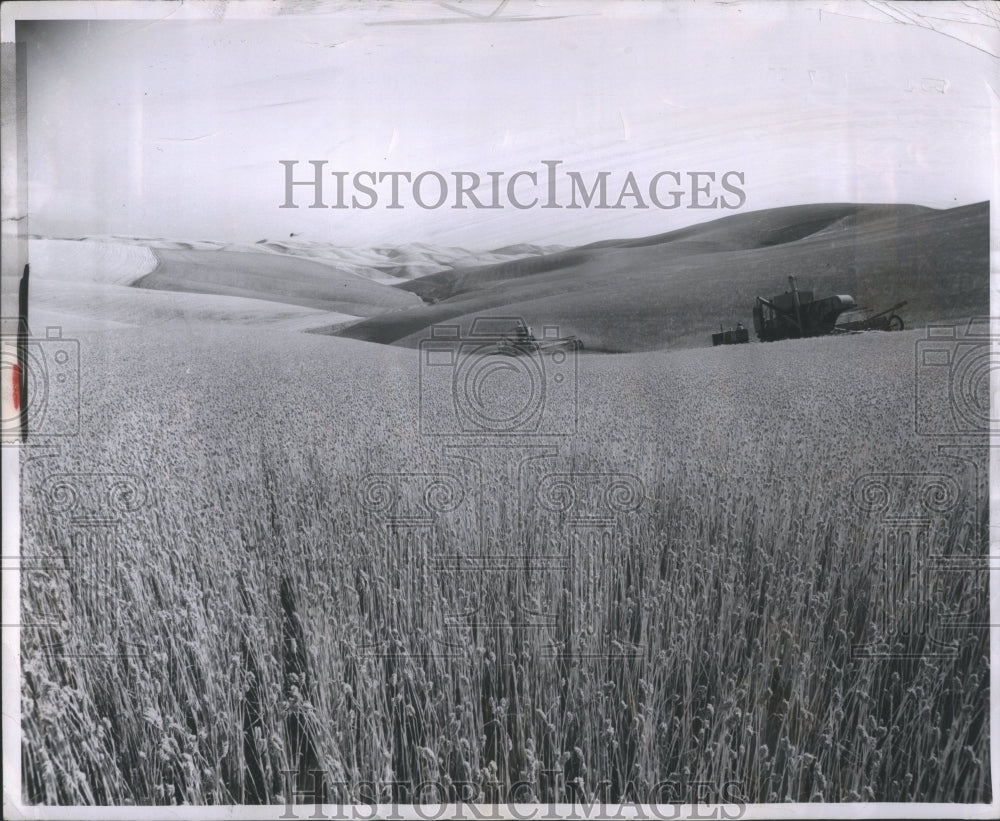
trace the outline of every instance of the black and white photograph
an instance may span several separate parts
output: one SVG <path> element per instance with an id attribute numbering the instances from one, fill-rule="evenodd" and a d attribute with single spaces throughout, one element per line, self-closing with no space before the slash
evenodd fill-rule
<path id="1" fill-rule="evenodd" d="M 1000 121 L 1000 4 L 992 2 L 485 0 L 96 2 L 5 2 L 2 7 L 3 817 L 15 819 L 476 819 L 857 817 L 994 818 L 1000 815 L 997 682 L 1000 545 L 990 512 L 1000 433 L 1000 308 L 991 307 L 997 258 Z"/>

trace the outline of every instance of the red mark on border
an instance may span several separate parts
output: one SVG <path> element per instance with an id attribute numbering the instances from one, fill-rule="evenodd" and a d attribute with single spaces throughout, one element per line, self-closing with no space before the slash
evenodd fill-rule
<path id="1" fill-rule="evenodd" d="M 20 407 L 20 363 L 14 363 L 12 369 L 12 378 L 13 382 L 12 387 L 12 395 L 13 409 L 17 411 Z"/>

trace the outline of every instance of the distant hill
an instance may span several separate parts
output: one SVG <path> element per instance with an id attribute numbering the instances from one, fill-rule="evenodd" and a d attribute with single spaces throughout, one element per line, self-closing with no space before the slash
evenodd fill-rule
<path id="1" fill-rule="evenodd" d="M 27 244 L 31 272 L 29 322 L 35 334 L 50 326 L 59 326 L 68 338 L 87 331 L 141 327 L 146 329 L 176 322 L 248 325 L 292 331 L 353 321 L 384 309 L 376 304 L 385 291 L 392 298 L 409 297 L 411 303 L 419 303 L 418 298 L 366 280 L 358 280 L 367 290 L 359 293 L 373 309 L 352 313 L 332 311 L 323 300 L 318 308 L 281 300 L 287 273 L 301 281 L 303 272 L 257 266 L 261 254 L 230 254 L 205 248 L 216 244 L 159 240 L 140 242 L 126 238 L 115 240 L 109 238 L 49 239 L 32 237 Z M 138 288 L 132 285 L 154 271 L 170 275 L 171 265 L 164 268 L 160 256 L 176 252 L 194 256 L 194 264 L 181 264 L 178 278 L 162 289 Z M 339 284 L 327 269 L 320 269 L 327 292 L 345 307 L 358 308 L 358 292 Z M 206 253 L 232 272 L 214 277 L 199 262 Z M 240 280 L 254 292 L 254 298 L 240 295 Z M 184 287 L 193 278 L 189 291 L 168 286 Z M 17 282 L 10 284 L 16 297 Z M 286 298 L 296 299 L 295 289 Z M 276 298 L 260 298 L 261 292 Z M 345 297 L 348 291 L 355 301 Z"/>
<path id="2" fill-rule="evenodd" d="M 580 336 L 588 350 L 619 352 L 705 345 L 718 325 L 750 324 L 754 296 L 770 296 L 785 291 L 789 274 L 797 276 L 799 287 L 821 295 L 851 293 L 860 305 L 880 310 L 904 299 L 909 303 L 900 312 L 909 327 L 934 321 L 989 312 L 989 202 L 942 210 L 910 205 L 815 204 L 744 213 L 650 237 L 604 241 L 558 252 L 493 265 L 439 272 L 395 286 L 419 296 L 425 304 L 327 330 L 339 336 L 414 347 L 435 322 L 461 323 L 466 330 L 475 315 L 521 315 L 531 326 L 558 325 L 561 332 Z"/>
<path id="3" fill-rule="evenodd" d="M 133 287 L 252 298 L 358 316 L 368 316 L 414 304 L 418 301 L 413 295 L 380 283 L 309 260 L 285 255 L 217 250 L 158 248 L 155 253 L 159 263 L 154 270 L 134 282 Z"/>
<path id="4" fill-rule="evenodd" d="M 360 247 L 339 245 L 333 242 L 312 240 L 295 235 L 285 239 L 260 239 L 253 243 L 230 242 L 201 239 L 196 240 L 172 238 L 95 235 L 57 239 L 32 235 L 31 240 L 86 243 L 92 246 L 113 244 L 146 248 L 156 251 L 221 251 L 285 256 L 320 263 L 343 273 L 392 284 L 405 280 L 453 269 L 485 266 L 564 250 L 565 246 L 518 244 L 491 250 L 478 250 L 413 242 L 397 246 Z"/>
<path id="5" fill-rule="evenodd" d="M 358 248 L 339 246 L 332 243 L 293 239 L 279 241 L 260 240 L 252 246 L 232 250 L 263 251 L 311 259 L 347 272 L 383 282 L 396 282 L 454 269 L 497 264 L 526 256 L 531 256 L 562 250 L 562 246 L 515 245 L 489 251 L 476 251 L 450 246 L 439 246 L 422 243 L 410 243 L 396 247 Z"/>
<path id="6" fill-rule="evenodd" d="M 413 277 L 449 270 L 454 266 L 473 267 L 561 250 L 560 246 L 517 245 L 487 252 L 416 243 L 396 247 L 352 248 L 294 237 L 282 242 L 262 240 L 250 245 L 220 241 L 118 236 L 86 236 L 56 239 L 32 235 L 29 240 L 34 315 L 45 309 L 48 318 L 77 329 L 94 322 L 124 325 L 155 323 L 171 317 L 227 321 L 277 323 L 292 329 L 317 326 L 327 328 L 383 313 L 423 306 L 418 294 L 392 287 Z M 16 295 L 17 281 L 5 282 L 5 294 L 8 284 Z"/>

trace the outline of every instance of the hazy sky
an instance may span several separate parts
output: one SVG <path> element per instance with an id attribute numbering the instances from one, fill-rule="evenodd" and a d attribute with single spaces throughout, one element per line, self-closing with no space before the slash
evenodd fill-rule
<path id="1" fill-rule="evenodd" d="M 403 209 L 284 209 L 284 170 L 278 160 L 299 160 L 298 175 L 311 176 L 307 160 L 328 160 L 326 171 L 542 172 L 541 160 L 559 160 L 588 179 L 607 169 L 613 200 L 630 170 L 642 184 L 658 171 L 742 171 L 747 210 L 807 202 L 912 202 L 941 208 L 989 199 L 993 189 L 998 70 L 1000 30 L 982 8 L 949 3 L 875 9 L 865 4 L 630 4 L 514 1 L 505 5 L 492 3 L 455 9 L 455 4 L 318 4 L 305 12 L 242 20 L 249 8 L 230 3 L 223 18 L 192 21 L 159 11 L 160 21 L 49 21 L 18 25 L 18 38 L 27 43 L 29 134 L 29 231 L 50 235 L 111 234 L 247 241 L 300 235 L 346 245 L 397 244 L 416 241 L 484 248 L 519 242 L 575 244 L 615 236 L 641 236 L 735 213 L 721 210 L 420 209 L 410 202 Z M 303 207 L 312 201 L 305 191 L 295 194 Z"/>

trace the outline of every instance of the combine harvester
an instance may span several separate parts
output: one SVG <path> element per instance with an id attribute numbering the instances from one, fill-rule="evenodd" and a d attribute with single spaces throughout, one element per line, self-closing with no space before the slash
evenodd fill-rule
<path id="1" fill-rule="evenodd" d="M 873 314 L 867 311 L 864 317 L 838 325 L 839 318 L 846 312 L 861 312 L 851 295 L 835 295 L 816 300 L 812 291 L 799 291 L 794 277 L 789 276 L 789 291 L 771 298 L 757 297 L 753 309 L 753 323 L 758 340 L 766 342 L 872 330 L 896 331 L 904 328 L 903 320 L 893 312 L 907 303 L 900 302 L 881 312 Z M 721 331 L 712 335 L 713 345 L 749 343 L 749 333 L 739 325 L 736 330 Z"/>
<path id="2" fill-rule="evenodd" d="M 812 291 L 798 291 L 794 277 L 789 277 L 790 290 L 770 299 L 757 296 L 753 311 L 754 326 L 759 341 L 771 341 L 827 335 L 834 332 L 838 318 L 846 311 L 857 310 L 857 304 L 851 295 L 837 295 L 815 300 Z"/>

